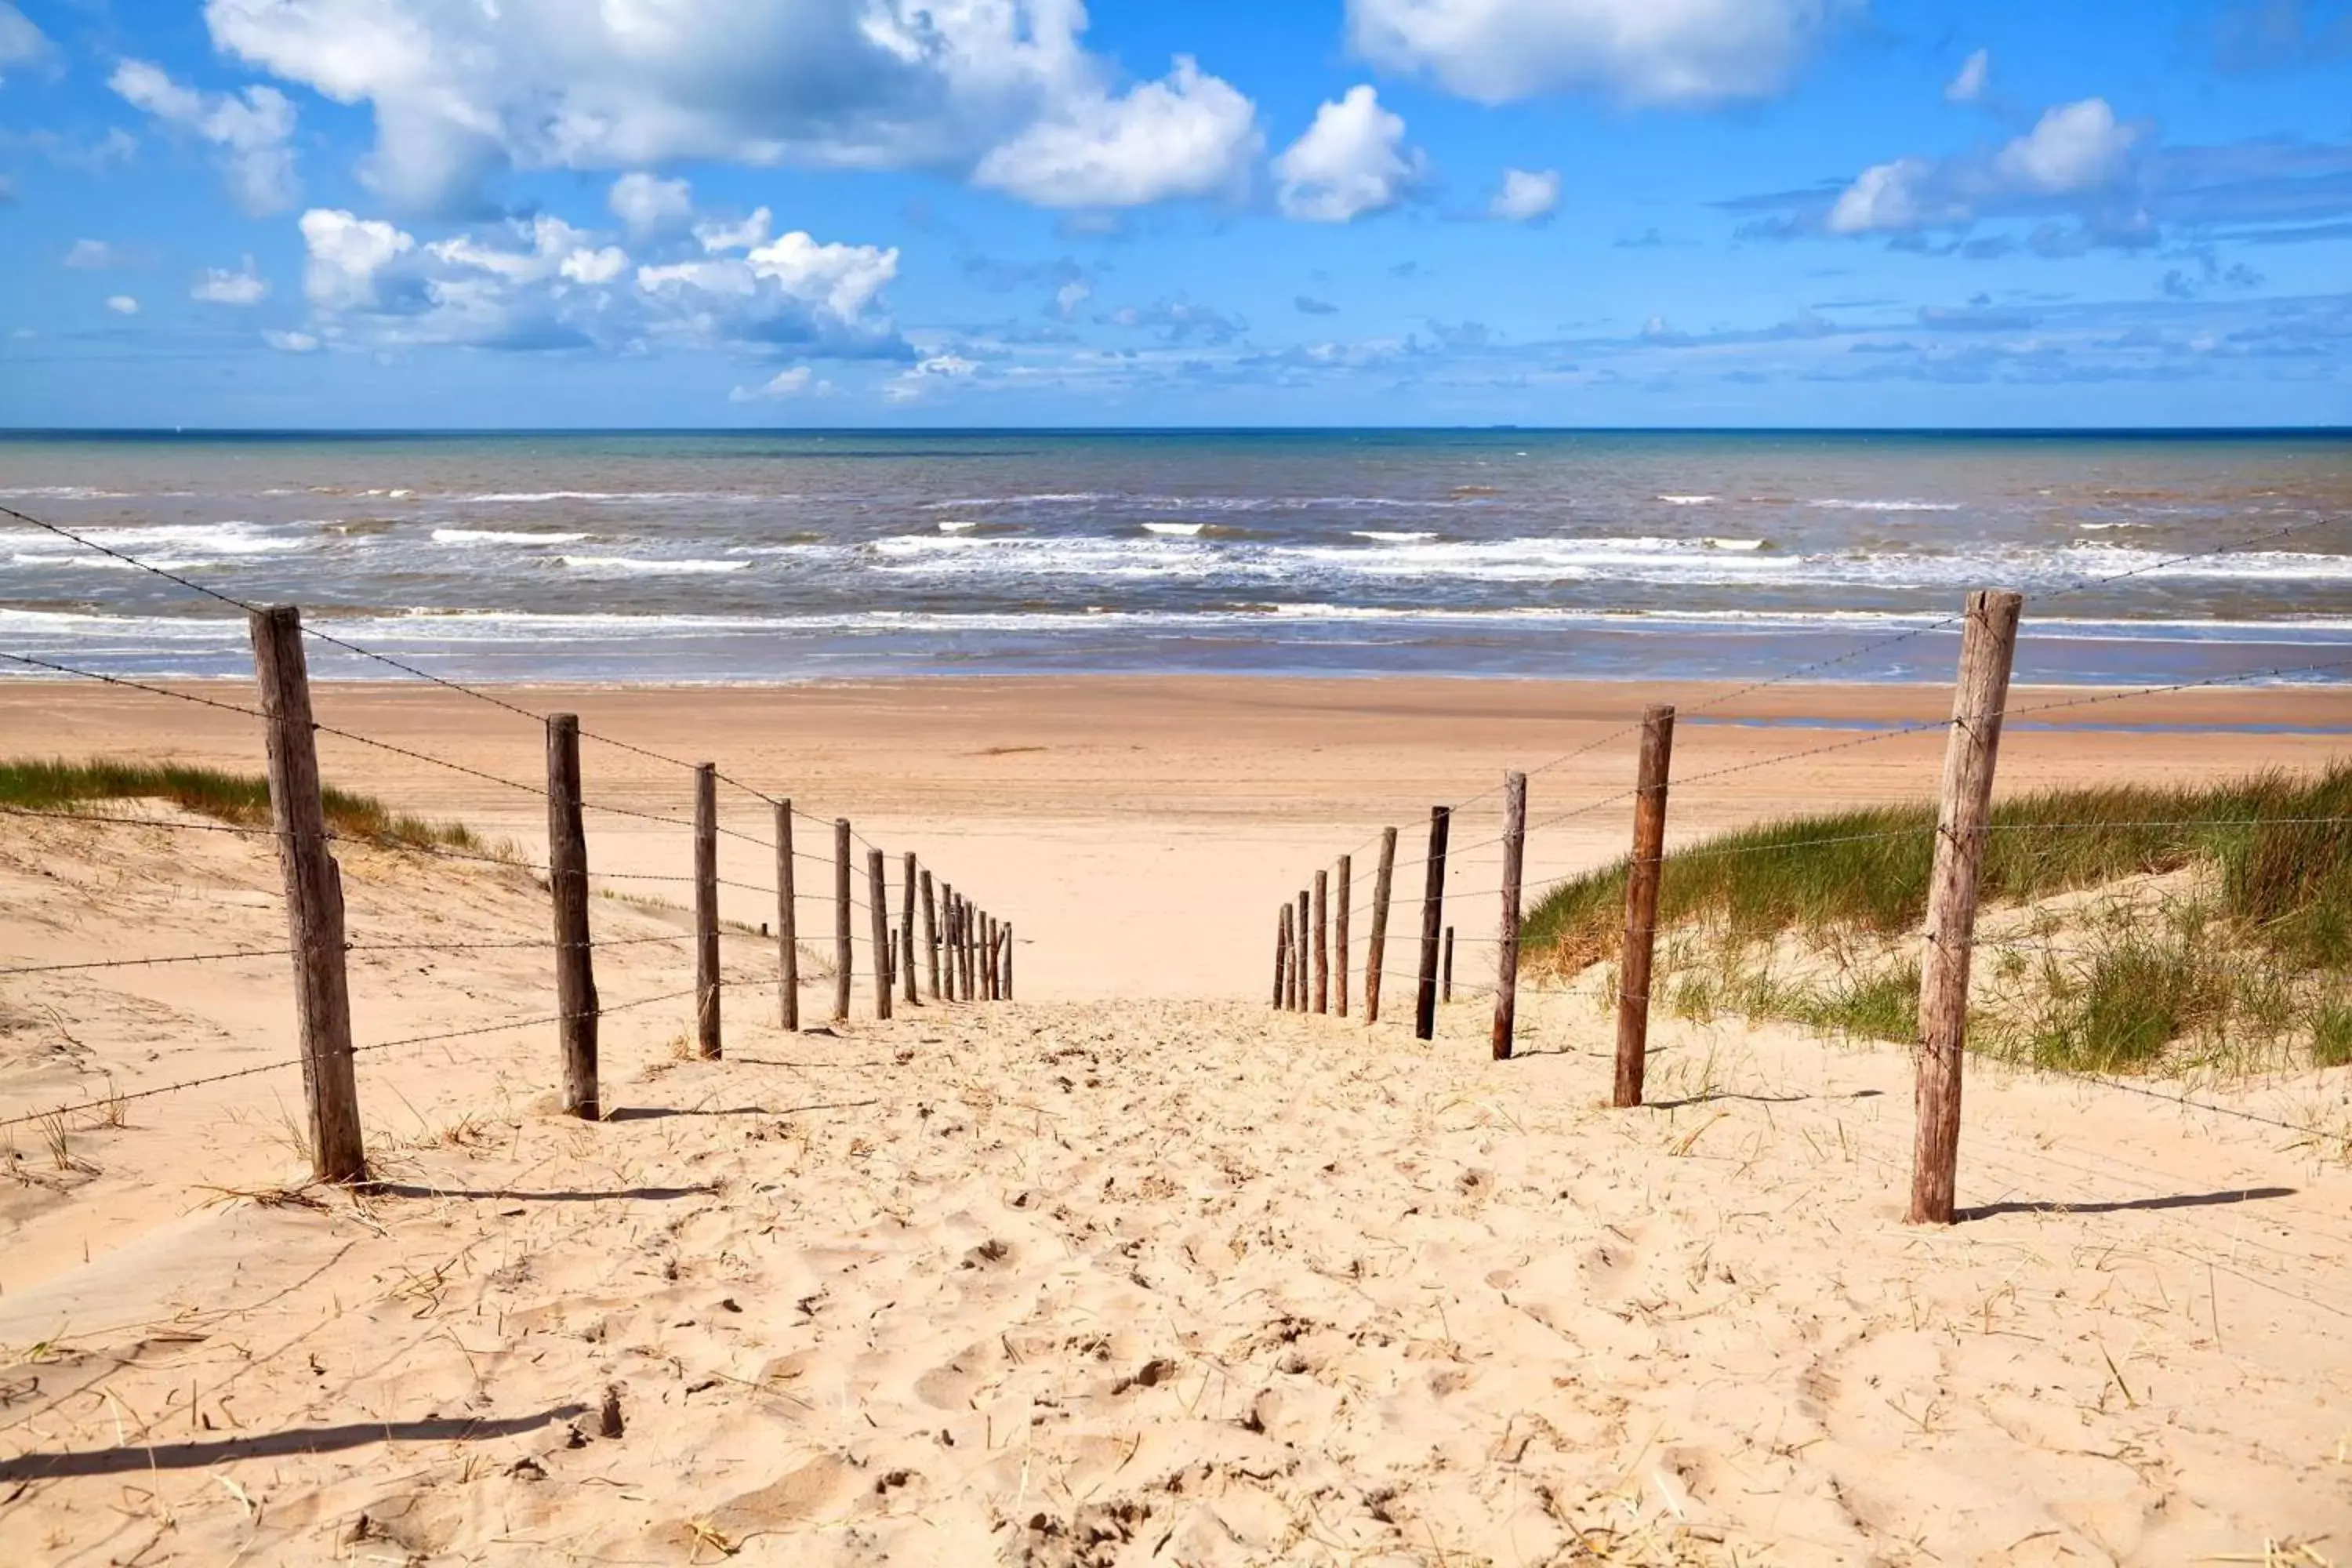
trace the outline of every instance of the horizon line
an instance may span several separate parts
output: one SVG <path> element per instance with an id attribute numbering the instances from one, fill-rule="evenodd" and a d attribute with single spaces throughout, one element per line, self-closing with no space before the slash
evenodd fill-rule
<path id="1" fill-rule="evenodd" d="M 1603 436 L 1728 436 L 2053 437 L 2352 437 L 2352 423 L 2294 425 L 2065 425 L 1862 426 L 1685 425 L 1557 426 L 1486 423 L 1483 424 L 1022 426 L 0 426 L 0 440 L 136 438 L 150 439 L 304 437 L 309 438 L 673 436 L 756 437 L 1031 437 L 1451 435 Z"/>

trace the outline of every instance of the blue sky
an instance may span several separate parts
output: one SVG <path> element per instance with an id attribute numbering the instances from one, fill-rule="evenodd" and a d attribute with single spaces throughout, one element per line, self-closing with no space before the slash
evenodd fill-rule
<path id="1" fill-rule="evenodd" d="M 0 0 L 0 425 L 127 426 L 1274 425 L 2179 425 L 2352 423 L 2352 5 L 2343 0 L 2103 0 L 1960 5 L 1914 0 L 1294 0 L 1080 6 L 1070 0 Z"/>

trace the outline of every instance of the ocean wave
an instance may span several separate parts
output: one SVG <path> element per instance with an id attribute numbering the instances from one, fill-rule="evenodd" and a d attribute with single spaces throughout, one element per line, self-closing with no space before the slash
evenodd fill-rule
<path id="1" fill-rule="evenodd" d="M 307 541 L 265 531 L 257 524 L 237 520 L 215 523 L 133 525 L 76 529 L 75 533 L 82 540 L 134 553 L 145 548 L 160 547 L 181 552 L 240 555 L 303 550 Z M 14 532 L 0 536 L 21 552 L 71 555 L 87 553 L 75 541 L 48 533 Z"/>
<path id="2" fill-rule="evenodd" d="M 1658 494 L 1654 499 L 1663 503 L 1681 507 L 1705 506 L 1716 503 L 1719 498 L 1714 495 L 1697 494 Z"/>
<path id="3" fill-rule="evenodd" d="M 1201 522 L 1184 522 L 1148 521 L 1141 524 L 1142 529 L 1149 533 L 1164 536 L 1197 537 L 1210 525 Z"/>
<path id="4" fill-rule="evenodd" d="M 653 575 L 731 573 L 748 568 L 751 563 L 746 560 L 674 559 L 572 555 L 567 554 L 560 558 L 566 566 L 578 570 Z"/>
<path id="5" fill-rule="evenodd" d="M 936 525 L 938 531 L 944 534 L 959 533 L 976 530 L 980 525 L 978 521 L 973 520 L 941 520 Z"/>
<path id="6" fill-rule="evenodd" d="M 78 500 L 130 499 L 137 493 L 72 485 L 0 487 L 0 497 L 22 499 Z"/>
<path id="7" fill-rule="evenodd" d="M 1353 537 L 1383 543 L 1410 543 L 1432 542 L 1439 538 L 1439 534 L 1433 531 L 1353 531 Z"/>
<path id="8" fill-rule="evenodd" d="M 435 542 L 464 545 L 499 543 L 545 544 L 575 543 L 592 537 L 588 532 L 542 532 L 462 528 L 436 528 L 430 535 Z"/>
<path id="9" fill-rule="evenodd" d="M 1946 512 L 1961 510 L 1961 503 L 1900 500 L 1865 500 L 1816 499 L 1806 503 L 1819 509 L 1881 512 Z"/>

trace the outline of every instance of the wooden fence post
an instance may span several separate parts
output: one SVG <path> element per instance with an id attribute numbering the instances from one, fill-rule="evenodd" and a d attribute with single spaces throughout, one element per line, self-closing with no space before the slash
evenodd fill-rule
<path id="1" fill-rule="evenodd" d="M 1514 1051 L 1527 793 L 1527 774 L 1513 771 L 1507 774 L 1505 792 L 1501 908 L 1497 943 L 1496 1003 L 1491 1042 L 1493 1059 L 1510 1060 Z"/>
<path id="2" fill-rule="evenodd" d="M 1312 1005 L 1312 973 L 1313 944 L 1311 921 L 1311 891 L 1303 888 L 1297 896 L 1297 928 L 1299 944 L 1296 1008 L 1302 1013 L 1310 1012 Z"/>
<path id="3" fill-rule="evenodd" d="M 573 713 L 551 714 L 546 721 L 550 885 L 553 909 L 562 1084 L 560 1102 L 562 1113 L 594 1121 L 600 1118 L 598 1071 L 598 1004 L 593 972 L 587 854 L 583 822 L 578 720 Z"/>
<path id="4" fill-rule="evenodd" d="M 1379 1021 L 1381 984 L 1387 931 L 1391 910 L 1397 829 L 1391 826 L 1382 830 L 1381 853 L 1376 872 L 1365 974 L 1364 996 L 1365 1021 L 1369 1026 Z"/>
<path id="5" fill-rule="evenodd" d="M 1002 972 L 1001 922 L 992 915 L 986 921 L 986 941 L 989 1000 L 1000 1003 L 1003 999 Z"/>
<path id="6" fill-rule="evenodd" d="M 1908 1221 L 1915 1224 L 1950 1224 L 1954 1217 L 1968 994 L 1979 875 L 1989 821 L 1991 788 L 2022 600 L 2016 593 L 1983 590 L 1969 595 L 1942 782 L 1938 827 L 1927 903 L 1920 996 L 1914 1171 Z"/>
<path id="7" fill-rule="evenodd" d="M 941 1000 L 937 912 L 932 874 L 926 868 L 920 872 L 920 888 L 926 983 L 929 999 L 935 1002 Z"/>
<path id="8" fill-rule="evenodd" d="M 1314 931 L 1314 1010 L 1318 1015 L 1328 1013 L 1329 1002 L 1328 904 L 1328 872 L 1318 869 L 1315 874 L 1313 889 Z"/>
<path id="9" fill-rule="evenodd" d="M 1618 979 L 1618 1020 L 1612 1108 L 1633 1108 L 1643 1103 L 1647 1035 L 1653 990 L 1656 913 L 1661 879 L 1675 709 L 1669 705 L 1651 705 L 1644 711 L 1639 756 L 1633 840 L 1626 888 L 1626 921 Z"/>
<path id="10" fill-rule="evenodd" d="M 783 1029 L 792 1032 L 800 1028 L 797 916 L 792 803 L 787 799 L 775 803 L 774 816 L 777 863 L 780 1015 Z"/>
<path id="11" fill-rule="evenodd" d="M 1286 900 L 1278 913 L 1275 961 L 1272 1005 L 1278 1011 L 1286 1006 L 1289 939 L 1289 906 Z"/>
<path id="12" fill-rule="evenodd" d="M 1335 1011 L 1340 1017 L 1348 1016 L 1349 1009 L 1349 965 L 1352 879 L 1351 855 L 1341 855 L 1337 865 L 1336 880 L 1337 897 L 1334 911 L 1333 946 L 1338 958 L 1334 967 Z"/>
<path id="13" fill-rule="evenodd" d="M 949 1001 L 962 999 L 958 983 L 955 951 L 959 900 L 950 884 L 941 882 L 940 887 L 941 920 L 938 959 L 941 971 L 942 996 Z"/>
<path id="14" fill-rule="evenodd" d="M 368 1179 L 356 1094 L 346 965 L 343 908 L 339 872 L 329 850 L 299 616 L 296 606 L 257 609 L 248 621 L 266 729 L 267 769 L 276 840 L 287 903 L 313 1173 L 321 1182 L 350 1184 Z"/>
<path id="15" fill-rule="evenodd" d="M 851 858 L 852 829 L 847 818 L 835 819 L 835 962 L 834 1022 L 845 1022 L 849 1018 L 854 980 L 854 955 L 852 942 L 852 874 Z"/>
<path id="16" fill-rule="evenodd" d="M 1425 1041 L 1433 1039 L 1438 994 L 1438 963 L 1443 914 L 1446 847 L 1450 824 L 1450 808 L 1443 805 L 1432 807 L 1426 860 L 1421 950 L 1419 959 L 1415 1026 L 1415 1037 Z"/>
<path id="17" fill-rule="evenodd" d="M 883 851 L 870 848 L 867 862 L 868 898 L 877 1020 L 888 1021 L 893 1016 L 888 902 Z"/>
<path id="18" fill-rule="evenodd" d="M 915 925 L 917 902 L 918 860 L 915 853 L 908 852 L 903 857 L 903 910 L 898 951 L 902 977 L 901 988 L 903 1000 L 911 1005 L 919 1005 L 921 1001 L 914 956 Z"/>
<path id="19" fill-rule="evenodd" d="M 962 903 L 959 921 L 961 978 L 967 1001 L 985 999 L 979 994 L 977 984 L 977 952 L 979 909 L 968 897 Z"/>
<path id="20" fill-rule="evenodd" d="M 1442 966 L 1442 996 L 1444 1003 L 1451 1004 L 1454 999 L 1454 986 L 1453 983 L 1455 929 L 1450 924 L 1444 927 Z"/>
<path id="21" fill-rule="evenodd" d="M 718 1059 L 722 1056 L 717 848 L 716 765 L 705 762 L 695 768 L 694 859 L 696 955 L 697 959 L 696 1033 L 698 1055 L 704 1059 Z"/>

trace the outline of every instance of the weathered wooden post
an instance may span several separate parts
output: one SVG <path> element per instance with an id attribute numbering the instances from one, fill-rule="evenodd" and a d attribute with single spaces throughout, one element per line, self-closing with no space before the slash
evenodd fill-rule
<path id="1" fill-rule="evenodd" d="M 1001 922 L 991 915 L 986 921 L 987 981 L 989 999 L 993 1002 L 1003 1001 L 1002 973 Z"/>
<path id="2" fill-rule="evenodd" d="M 1300 948 L 1298 967 L 1297 1010 L 1303 1013 L 1310 1011 L 1312 1006 L 1313 942 L 1311 919 L 1311 890 L 1303 888 L 1297 896 L 1297 920 Z"/>
<path id="3" fill-rule="evenodd" d="M 1444 1002 L 1450 1005 L 1454 999 L 1454 987 L 1453 984 L 1455 929 L 1451 925 L 1444 927 L 1442 965 L 1442 995 Z"/>
<path id="4" fill-rule="evenodd" d="M 835 999 L 832 1019 L 838 1024 L 849 1018 L 853 988 L 854 959 L 852 942 L 852 828 L 848 819 L 837 818 L 835 823 Z"/>
<path id="5" fill-rule="evenodd" d="M 1493 1059 L 1507 1060 L 1513 1056 L 1516 1022 L 1516 995 L 1518 969 L 1527 785 L 1527 774 L 1514 771 L 1506 774 L 1501 903 L 1497 942 L 1496 1004 L 1491 1042 Z"/>
<path id="6" fill-rule="evenodd" d="M 1446 847 L 1450 822 L 1450 808 L 1443 805 L 1432 807 L 1425 875 L 1416 1002 L 1415 1036 L 1424 1041 L 1433 1039 L 1438 994 L 1438 970 L 1443 914 Z"/>
<path id="7" fill-rule="evenodd" d="M 950 1001 L 963 999 L 958 984 L 956 952 L 959 900 L 951 885 L 943 882 L 940 885 L 942 913 L 939 960 L 942 973 L 941 978 L 943 998 Z"/>
<path id="8" fill-rule="evenodd" d="M 926 984 L 929 998 L 934 1002 L 941 1000 L 939 952 L 939 931 L 932 875 L 927 868 L 920 873 L 920 885 Z"/>
<path id="9" fill-rule="evenodd" d="M 774 803 L 778 918 L 780 1015 L 782 1027 L 789 1032 L 800 1028 L 797 916 L 792 803 L 787 799 Z"/>
<path id="10" fill-rule="evenodd" d="M 897 950 L 902 975 L 901 988 L 903 1000 L 911 1005 L 919 1005 L 921 1000 L 914 958 L 915 925 L 917 900 L 918 862 L 915 853 L 908 852 L 903 856 L 903 903 L 901 927 Z"/>
<path id="11" fill-rule="evenodd" d="M 981 910 L 968 897 L 962 906 L 960 920 L 961 981 L 967 1000 L 985 1000 L 980 994 L 978 984 L 977 954 Z"/>
<path id="12" fill-rule="evenodd" d="M 587 854 L 582 816 L 582 782 L 577 715 L 557 712 L 546 720 L 550 884 L 553 910 L 562 1083 L 560 1103 L 562 1113 L 594 1121 L 600 1118 L 598 1071 L 598 999 L 593 979 Z"/>
<path id="13" fill-rule="evenodd" d="M 696 987 L 696 1041 L 698 1057 L 716 1060 L 722 1056 L 717 848 L 716 764 L 704 763 L 695 768 L 694 841 Z"/>
<path id="14" fill-rule="evenodd" d="M 1652 705 L 1644 710 L 1638 765 L 1633 841 L 1626 888 L 1626 922 L 1620 967 L 1615 1071 L 1612 1104 L 1617 1108 L 1635 1108 L 1643 1102 L 1647 1035 L 1654 973 L 1656 915 L 1662 871 L 1675 712 L 1671 705 Z"/>
<path id="15" fill-rule="evenodd" d="M 1328 872 L 1318 869 L 1315 874 L 1313 889 L 1313 910 L 1314 1011 L 1318 1014 L 1328 1013 L 1329 1001 L 1329 960 L 1328 942 Z"/>
<path id="16" fill-rule="evenodd" d="M 1381 983 L 1391 899 L 1397 828 L 1390 827 L 1382 829 L 1381 853 L 1376 872 L 1365 974 L 1364 994 L 1365 1022 L 1370 1026 L 1379 1021 Z"/>
<path id="17" fill-rule="evenodd" d="M 1910 1224 L 1950 1224 L 1954 1217 L 1968 994 L 1980 868 L 1988 829 L 1991 788 L 2022 600 L 2017 593 L 1984 590 L 1969 595 L 1941 788 L 1938 827 L 1927 910 L 1919 1016 L 1921 1041 L 1916 1064 L 1916 1120 Z"/>
<path id="18" fill-rule="evenodd" d="M 1003 999 L 1009 1002 L 1013 999 L 1013 975 L 1015 942 L 1013 923 L 1007 922 L 1003 929 L 1002 988 Z"/>
<path id="19" fill-rule="evenodd" d="M 299 609 L 288 605 L 252 611 L 249 630 L 266 730 L 267 769 L 275 837 L 286 896 L 313 1173 L 322 1183 L 352 1184 L 367 1180 L 353 1064 L 340 873 L 329 850 Z"/>
<path id="20" fill-rule="evenodd" d="M 1338 861 L 1335 883 L 1337 893 L 1334 913 L 1333 944 L 1337 957 L 1334 972 L 1334 1009 L 1340 1017 L 1348 1016 L 1349 1009 L 1349 959 L 1352 876 L 1351 855 L 1342 855 Z"/>
<path id="21" fill-rule="evenodd" d="M 1286 900 L 1278 912 L 1272 1005 L 1277 1010 L 1285 1008 L 1286 1002 L 1287 970 L 1290 941 L 1290 910 Z"/>
<path id="22" fill-rule="evenodd" d="M 886 1022 L 893 1016 L 888 900 L 883 851 L 870 848 L 867 860 L 868 900 L 875 986 L 876 1019 Z"/>

